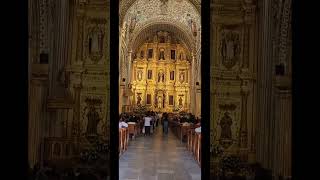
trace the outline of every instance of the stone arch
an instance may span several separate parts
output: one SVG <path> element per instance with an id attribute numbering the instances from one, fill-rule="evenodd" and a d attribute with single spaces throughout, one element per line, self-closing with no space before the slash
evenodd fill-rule
<path id="1" fill-rule="evenodd" d="M 133 51 L 137 49 L 134 48 L 140 47 L 141 44 L 150 36 L 161 29 L 168 31 L 169 31 L 175 35 L 181 42 L 190 52 L 194 52 L 196 47 L 196 44 L 192 37 L 192 35 L 184 30 L 184 29 L 172 23 L 168 22 L 162 23 L 164 22 L 158 21 L 160 22 L 152 22 L 148 24 L 136 31 L 132 38 L 129 42 L 127 47 Z"/>

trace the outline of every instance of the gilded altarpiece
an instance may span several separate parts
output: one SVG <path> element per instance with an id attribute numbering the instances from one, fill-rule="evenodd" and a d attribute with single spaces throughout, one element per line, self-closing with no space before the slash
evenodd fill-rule
<path id="1" fill-rule="evenodd" d="M 188 59 L 190 59 L 190 52 L 180 44 L 165 42 L 160 39 L 163 37 L 158 37 L 160 41 L 144 43 L 133 55 L 132 72 L 132 91 L 134 95 L 132 97 L 133 107 L 146 106 L 149 110 L 165 112 L 182 111 L 190 112 L 190 81 L 191 65 Z M 146 101 L 149 95 L 150 100 Z M 167 40 L 171 38 L 163 38 Z"/>

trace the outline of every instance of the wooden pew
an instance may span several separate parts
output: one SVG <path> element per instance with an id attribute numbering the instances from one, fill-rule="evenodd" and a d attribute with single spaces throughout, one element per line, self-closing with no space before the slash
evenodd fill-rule
<path id="1" fill-rule="evenodd" d="M 126 149 L 127 151 L 127 148 L 129 140 L 129 133 L 128 128 L 120 128 L 119 131 L 119 136 L 120 152 L 120 156 Z"/>
<path id="2" fill-rule="evenodd" d="M 193 155 L 196 161 L 197 161 L 200 166 L 201 164 L 201 133 L 197 133 L 195 132 L 195 128 L 199 126 L 192 126 L 188 129 L 187 136 L 187 148 Z"/>
<path id="3" fill-rule="evenodd" d="M 119 128 L 119 156 L 122 154 L 123 150 L 123 145 L 122 136 L 123 132 L 122 128 Z"/>
<path id="4" fill-rule="evenodd" d="M 137 133 L 137 124 L 128 124 L 128 130 L 129 136 L 132 135 L 134 137 L 136 137 Z"/>
<path id="5" fill-rule="evenodd" d="M 201 133 L 195 133 L 196 137 L 197 145 L 195 155 L 197 156 L 195 157 L 198 163 L 201 164 L 201 155 L 200 157 L 201 149 Z"/>
<path id="6" fill-rule="evenodd" d="M 192 127 L 190 125 L 186 126 L 182 126 L 182 123 L 180 126 L 180 137 L 181 143 L 186 135 L 187 137 L 188 135 L 189 129 Z"/>

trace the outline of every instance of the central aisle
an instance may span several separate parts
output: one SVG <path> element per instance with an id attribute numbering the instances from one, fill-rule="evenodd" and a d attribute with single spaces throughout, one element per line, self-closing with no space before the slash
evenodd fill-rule
<path id="1" fill-rule="evenodd" d="M 191 153 L 186 149 L 186 144 L 179 141 L 170 131 L 168 135 L 164 135 L 162 132 L 162 128 L 160 125 L 154 133 L 154 134 L 148 137 L 142 136 L 130 141 L 128 149 L 120 158 L 119 163 L 119 180 L 201 180 L 201 169 L 194 159 Z"/>

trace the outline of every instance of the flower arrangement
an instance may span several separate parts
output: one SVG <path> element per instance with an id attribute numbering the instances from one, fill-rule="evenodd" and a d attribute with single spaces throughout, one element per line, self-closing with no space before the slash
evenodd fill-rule
<path id="1" fill-rule="evenodd" d="M 179 112 L 181 108 L 179 107 L 175 107 L 173 110 L 173 112 Z"/>
<path id="2" fill-rule="evenodd" d="M 241 170 L 242 166 L 240 165 L 242 165 L 241 160 L 238 156 L 232 155 L 228 155 L 223 157 L 222 158 L 220 164 L 222 166 L 220 166 L 223 172 L 230 172 L 237 173 Z"/>
<path id="3" fill-rule="evenodd" d="M 108 143 L 97 136 L 98 137 L 91 137 L 89 147 L 80 152 L 80 160 L 84 163 L 91 163 L 95 162 L 99 160 L 106 161 L 109 150 Z"/>
<path id="4" fill-rule="evenodd" d="M 217 158 L 221 156 L 222 154 L 223 156 L 224 150 L 220 145 L 211 144 L 210 148 L 210 152 L 213 158 Z"/>

